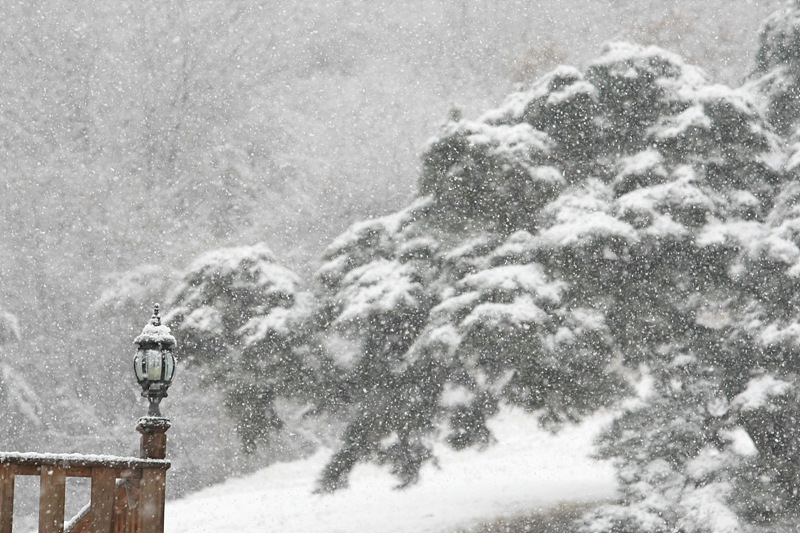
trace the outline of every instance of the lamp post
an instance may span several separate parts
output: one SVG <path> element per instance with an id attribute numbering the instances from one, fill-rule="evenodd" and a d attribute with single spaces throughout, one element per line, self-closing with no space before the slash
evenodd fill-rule
<path id="1" fill-rule="evenodd" d="M 176 361 L 172 351 L 177 344 L 168 327 L 161 324 L 159 313 L 159 305 L 155 303 L 152 317 L 139 336 L 133 341 L 137 346 L 134 362 L 134 370 L 137 381 L 142 388 L 142 396 L 148 398 L 149 402 L 148 416 L 140 418 L 137 424 L 137 430 L 142 434 L 140 456 L 149 459 L 164 459 L 166 455 L 166 432 L 170 426 L 169 420 L 161 415 L 160 402 L 165 397 L 174 377 Z"/>

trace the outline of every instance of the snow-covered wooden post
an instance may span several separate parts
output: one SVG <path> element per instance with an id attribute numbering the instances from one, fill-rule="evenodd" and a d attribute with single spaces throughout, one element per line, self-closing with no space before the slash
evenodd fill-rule
<path id="1" fill-rule="evenodd" d="M 141 459 L 166 459 L 166 432 L 171 426 L 169 419 L 161 417 L 144 417 L 139 419 L 136 429 L 141 433 L 140 452 Z"/>
<path id="2" fill-rule="evenodd" d="M 141 527 L 141 533 L 164 533 L 164 523 L 166 470 L 151 470 L 143 470 L 140 486 L 139 516 Z M 141 434 L 140 455 L 142 459 L 166 459 L 166 432 L 170 426 L 169 420 L 161 417 L 145 417 L 140 419 L 137 425 L 137 429 Z"/>

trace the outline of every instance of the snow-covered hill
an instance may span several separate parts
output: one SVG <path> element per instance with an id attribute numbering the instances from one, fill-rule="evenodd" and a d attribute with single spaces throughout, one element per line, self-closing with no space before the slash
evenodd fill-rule
<path id="1" fill-rule="evenodd" d="M 561 501 L 582 501 L 608 498 L 614 495 L 615 483 L 612 465 L 590 459 L 593 439 L 611 415 L 597 415 L 579 426 L 567 427 L 555 436 L 540 429 L 535 418 L 515 409 L 505 409 L 489 424 L 498 441 L 484 451 L 470 450 L 458 452 L 442 447 L 437 448 L 438 467 L 426 466 L 417 485 L 403 490 L 394 490 L 397 482 L 385 469 L 372 465 L 359 465 L 352 474 L 349 488 L 330 495 L 313 494 L 314 482 L 332 451 L 324 450 L 305 460 L 273 465 L 245 478 L 233 479 L 166 504 L 166 529 L 167 533 L 258 533 L 278 531 L 285 533 L 343 533 L 347 532 L 392 533 L 444 532 L 480 521 L 546 507 Z"/>

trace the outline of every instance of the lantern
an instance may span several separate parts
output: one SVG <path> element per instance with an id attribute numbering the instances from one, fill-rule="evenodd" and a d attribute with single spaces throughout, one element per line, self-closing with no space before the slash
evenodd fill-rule
<path id="1" fill-rule="evenodd" d="M 149 407 L 148 416 L 161 418 L 159 405 L 162 398 L 167 397 L 167 391 L 174 377 L 176 360 L 173 353 L 176 343 L 175 338 L 170 334 L 170 330 L 167 326 L 161 325 L 161 319 L 159 315 L 159 305 L 155 303 L 153 316 L 142 332 L 133 342 L 138 346 L 134 359 L 134 370 L 137 381 L 142 388 L 142 396 L 149 399 Z"/>

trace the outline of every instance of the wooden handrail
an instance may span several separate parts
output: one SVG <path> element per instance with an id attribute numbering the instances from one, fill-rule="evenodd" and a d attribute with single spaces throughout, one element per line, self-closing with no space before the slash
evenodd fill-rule
<path id="1" fill-rule="evenodd" d="M 64 533 L 64 513 L 65 485 L 67 477 L 91 477 L 91 502 L 82 531 L 94 533 L 111 533 L 115 531 L 126 531 L 146 533 L 163 533 L 163 518 L 166 472 L 170 467 L 170 462 L 163 459 L 144 459 L 129 457 L 71 454 L 51 454 L 0 452 L 0 533 L 11 533 L 14 497 L 14 478 L 18 475 L 38 475 L 40 480 L 39 533 Z M 129 491 L 122 491 L 129 496 L 123 501 L 117 488 L 116 479 L 130 480 L 138 490 L 138 500 L 133 510 Z M 128 517 L 129 524 L 115 523 L 115 516 Z"/>
<path id="2" fill-rule="evenodd" d="M 127 470 L 136 470 L 140 471 L 146 468 L 157 470 L 169 470 L 170 462 L 165 459 L 141 459 L 137 457 L 119 457 L 112 455 L 85 455 L 77 453 L 34 453 L 0 452 L 0 465 L 11 465 L 21 472 L 17 475 L 38 475 L 42 466 L 55 466 L 68 471 L 70 477 L 91 477 L 91 469 L 100 467 L 109 468 L 123 473 Z M 35 473 L 31 469 L 26 467 L 32 467 L 37 469 Z"/>
<path id="3" fill-rule="evenodd" d="M 106 467 L 118 470 L 131 469 L 142 469 L 146 468 L 162 470 L 167 470 L 170 466 L 170 461 L 161 459 L 144 459 L 132 457 L 124 457 L 100 455 L 23 453 L 15 452 L 0 452 L 0 464 L 31 466 L 56 466 L 67 469 L 86 467 L 90 468 L 99 467 Z M 71 476 L 75 478 L 84 476 Z"/>

